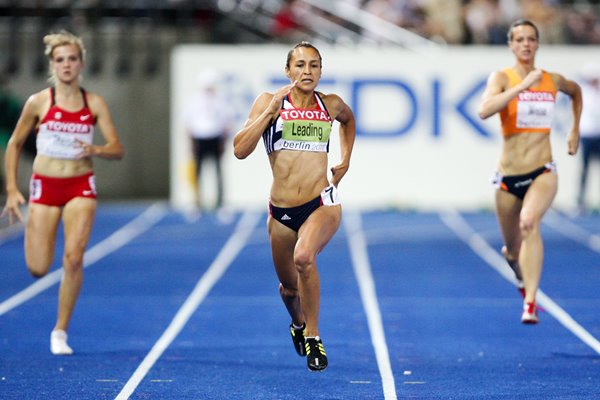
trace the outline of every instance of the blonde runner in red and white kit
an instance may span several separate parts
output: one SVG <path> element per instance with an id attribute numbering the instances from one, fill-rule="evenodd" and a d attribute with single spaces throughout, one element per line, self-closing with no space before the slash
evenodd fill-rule
<path id="1" fill-rule="evenodd" d="M 27 203 L 17 181 L 17 175 L 21 151 L 32 130 L 36 130 L 37 154 L 33 161 L 24 242 L 25 261 L 29 272 L 35 277 L 47 276 L 54 261 L 59 231 L 58 227 L 62 222 L 64 236 L 61 263 L 63 272 L 58 293 L 58 307 L 56 320 L 50 335 L 50 352 L 55 355 L 68 355 L 74 353 L 68 342 L 68 328 L 83 282 L 83 257 L 89 240 L 97 205 L 92 159 L 118 160 L 124 156 L 124 150 L 113 122 L 110 111 L 103 97 L 97 94 L 84 91 L 80 86 L 81 72 L 84 68 L 86 50 L 81 38 L 66 31 L 61 31 L 43 36 L 44 54 L 48 57 L 51 88 L 41 90 L 31 95 L 26 102 L 6 148 L 6 203 L 0 217 L 7 216 L 10 223 L 25 220 L 20 208 Z M 103 143 L 93 144 L 94 126 L 97 122 Z"/>
<path id="2" fill-rule="evenodd" d="M 95 119 L 88 105 L 86 91 L 81 88 L 84 105 L 79 111 L 73 112 L 65 110 L 57 105 L 55 99 L 55 88 L 51 86 L 50 91 L 51 106 L 37 129 L 36 145 L 38 154 L 53 158 L 73 160 L 79 159 L 83 155 L 84 151 L 81 143 L 92 144 L 93 139 Z M 90 172 L 83 175 L 66 178 L 60 178 L 50 177 L 34 173 L 30 181 L 30 202 L 54 206 L 64 206 L 67 202 L 76 197 L 82 197 L 94 199 L 97 197 L 94 172 Z"/>

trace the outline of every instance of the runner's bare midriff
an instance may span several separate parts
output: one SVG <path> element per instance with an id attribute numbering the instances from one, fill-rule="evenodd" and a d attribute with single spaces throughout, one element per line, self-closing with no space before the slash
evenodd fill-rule
<path id="1" fill-rule="evenodd" d="M 273 175 L 273 183 L 271 188 L 270 199 L 271 203 L 279 207 L 294 207 L 305 203 L 313 199 L 319 195 L 323 189 L 329 185 L 327 177 L 327 153 L 292 151 L 279 151 L 272 153 L 269 157 Z"/>
<path id="2" fill-rule="evenodd" d="M 92 161 L 89 159 L 74 160 L 53 158 L 42 155 L 37 155 L 33 164 L 33 172 L 40 175 L 60 178 L 73 177 L 83 175 L 93 170 Z"/>
<path id="3" fill-rule="evenodd" d="M 542 133 L 521 133 L 506 137 L 503 144 L 502 153 L 500 160 L 500 171 L 504 176 L 524 174 L 532 171 L 551 161 L 552 157 L 550 139 L 550 135 Z"/>

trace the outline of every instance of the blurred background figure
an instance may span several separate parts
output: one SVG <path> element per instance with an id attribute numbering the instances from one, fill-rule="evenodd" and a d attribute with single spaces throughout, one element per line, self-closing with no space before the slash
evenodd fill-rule
<path id="1" fill-rule="evenodd" d="M 0 192 L 0 200 L 4 202 L 5 173 L 4 168 L 4 154 L 6 151 L 6 145 L 19 118 L 23 106 L 23 102 L 20 97 L 15 94 L 8 86 L 8 80 L 5 74 L 0 73 L 0 188 L 3 188 Z M 23 147 L 23 152 L 27 158 L 26 163 L 35 157 L 35 135 L 29 135 Z M 26 173 L 19 176 L 19 185 L 25 187 L 30 182 Z"/>
<path id="2" fill-rule="evenodd" d="M 299 0 L 283 0 L 278 11 L 274 15 L 271 28 L 271 32 L 276 40 L 284 42 L 292 41 L 301 39 L 305 35 L 303 32 L 304 21 L 310 9 L 305 3 Z"/>
<path id="3" fill-rule="evenodd" d="M 0 74 L 0 149 L 0 187 L 2 190 L 0 193 L 0 199 L 5 196 L 4 187 L 5 187 L 4 156 L 6 149 L 7 143 L 18 120 L 21 112 L 22 102 L 17 96 L 10 91 L 7 85 L 7 80 L 5 74 Z M 26 153 L 30 154 L 30 148 L 27 146 Z"/>
<path id="4" fill-rule="evenodd" d="M 212 160 L 215 169 L 216 189 L 216 200 L 214 207 L 218 210 L 222 208 L 224 200 L 224 187 L 222 165 L 222 157 L 225 145 L 234 123 L 234 115 L 229 104 L 221 91 L 220 83 L 221 77 L 217 71 L 209 69 L 205 69 L 198 74 L 196 81 L 196 91 L 188 100 L 184 112 L 184 122 L 187 133 L 190 138 L 195 166 L 194 176 L 196 180 L 194 191 L 196 207 L 200 210 L 209 208 L 203 202 L 206 187 L 200 183 L 205 181 L 206 173 L 203 174 L 203 166 L 208 159 Z"/>
<path id="5" fill-rule="evenodd" d="M 586 211 L 586 187 L 588 183 L 588 178 L 590 163 L 594 158 L 600 161 L 600 64 L 593 62 L 585 64 L 582 68 L 581 75 L 582 79 L 580 83 L 582 89 L 583 105 L 584 103 L 580 124 L 580 141 L 582 158 L 582 162 L 580 180 L 580 187 L 577 202 L 580 213 Z M 592 208 L 599 207 L 596 203 Z"/>

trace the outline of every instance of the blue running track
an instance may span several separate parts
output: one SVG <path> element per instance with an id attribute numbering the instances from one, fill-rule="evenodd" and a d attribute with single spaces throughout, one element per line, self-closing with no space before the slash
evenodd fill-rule
<path id="1" fill-rule="evenodd" d="M 511 274 L 498 252 L 502 243 L 493 213 L 368 211 L 345 211 L 343 225 L 318 259 L 322 287 L 320 329 L 330 363 L 323 373 L 310 373 L 305 360 L 295 354 L 288 331 L 289 318 L 280 300 L 265 227 L 266 213 L 234 212 L 229 222 L 208 213 L 192 220 L 160 203 L 108 203 L 100 206 L 85 261 L 84 285 L 68 335 L 75 355 L 57 358 L 49 353 L 49 335 L 55 320 L 62 242 L 61 237 L 52 274 L 37 281 L 27 274 L 23 259 L 23 229 L 0 228 L 0 399 L 93 399 L 294 399 L 600 399 L 600 215 L 570 218 L 553 211 L 544 219 L 545 259 L 539 302 L 545 309 L 536 327 L 519 323 L 522 303 Z"/>

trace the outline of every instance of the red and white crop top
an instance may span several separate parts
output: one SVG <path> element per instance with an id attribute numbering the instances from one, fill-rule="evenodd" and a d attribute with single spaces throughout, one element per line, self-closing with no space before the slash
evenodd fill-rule
<path id="1" fill-rule="evenodd" d="M 56 105 L 55 96 L 55 87 L 50 87 L 51 102 L 51 106 L 43 119 L 37 129 L 36 145 L 38 154 L 54 158 L 67 159 L 76 159 L 83 150 L 78 141 L 80 141 L 92 145 L 93 139 L 95 119 L 88 105 L 85 89 L 81 89 L 84 102 L 84 107 L 78 111 L 74 112 L 67 111 Z"/>

